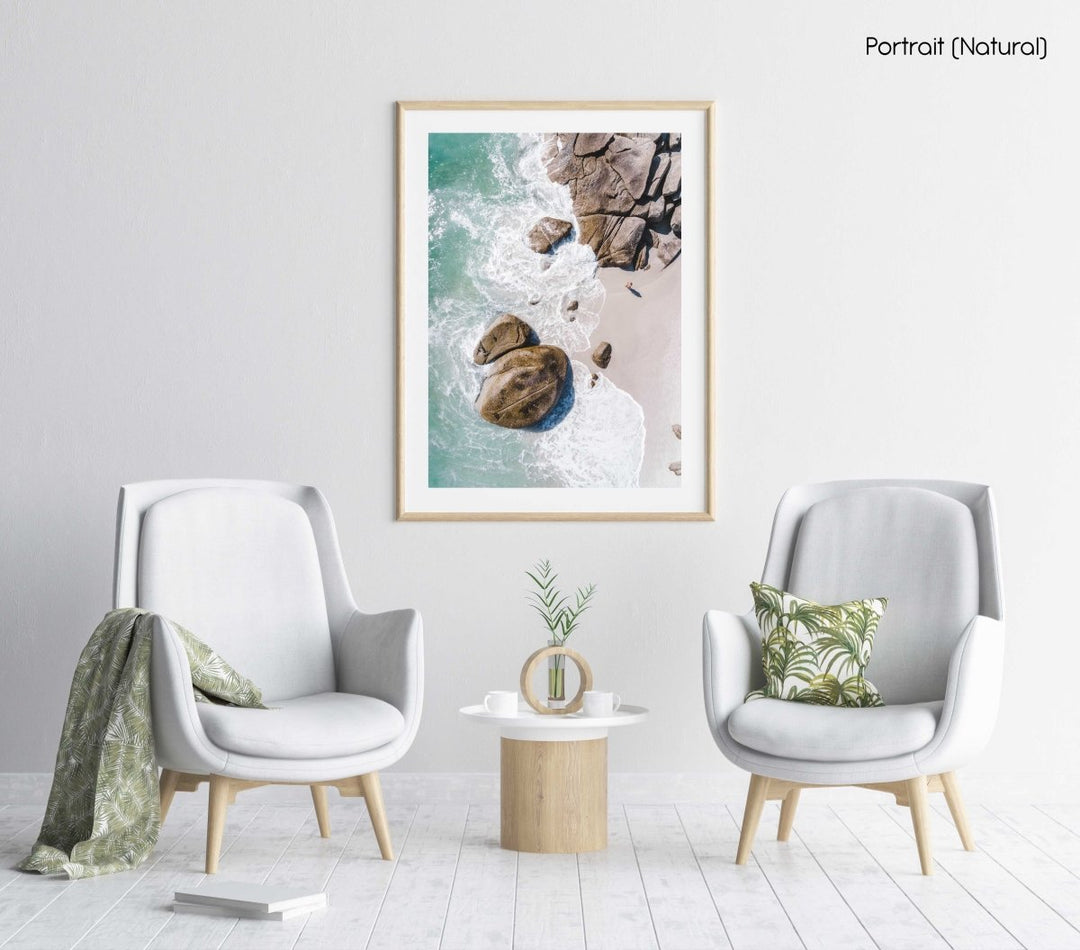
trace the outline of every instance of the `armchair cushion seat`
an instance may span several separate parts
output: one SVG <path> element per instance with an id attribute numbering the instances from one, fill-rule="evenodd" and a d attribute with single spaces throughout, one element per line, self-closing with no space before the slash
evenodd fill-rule
<path id="1" fill-rule="evenodd" d="M 267 701 L 268 711 L 198 703 L 197 709 L 201 723 L 209 739 L 223 751 L 264 758 L 315 759 L 358 754 L 380 747 L 400 736 L 405 728 L 404 717 L 394 706 L 373 697 L 335 692 L 326 692 L 284 700 Z"/>
<path id="2" fill-rule="evenodd" d="M 808 761 L 831 762 L 861 762 L 913 753 L 925 747 L 935 734 L 943 705 L 940 701 L 868 708 L 851 708 L 810 705 L 775 699 L 755 699 L 736 707 L 726 723 L 730 736 L 744 746 L 777 757 Z"/>

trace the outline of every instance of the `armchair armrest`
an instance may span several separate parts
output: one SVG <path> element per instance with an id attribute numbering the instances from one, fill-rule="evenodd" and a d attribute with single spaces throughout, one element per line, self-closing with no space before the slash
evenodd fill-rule
<path id="1" fill-rule="evenodd" d="M 963 765 L 986 746 L 994 730 L 1000 698 L 1004 658 L 1004 622 L 984 616 L 976 616 L 969 624 L 958 641 L 950 660 L 946 690 L 941 716 L 935 735 L 928 746 L 916 754 L 916 760 L 924 774 L 936 774 L 953 770 Z"/>
<path id="2" fill-rule="evenodd" d="M 422 708 L 423 680 L 423 634 L 420 614 L 415 609 L 401 609 L 378 614 L 367 614 L 355 609 L 335 641 L 335 660 L 338 689 L 343 692 L 372 696 L 394 705 L 405 718 L 407 734 L 414 731 Z"/>
<path id="3" fill-rule="evenodd" d="M 157 614 L 153 620 L 151 652 L 150 698 L 155 750 L 159 766 L 177 771 L 199 774 L 219 772 L 226 764 L 226 756 L 210 742 L 203 729 L 196 707 L 192 686 L 191 670 L 186 650 L 168 620 Z"/>
<path id="4" fill-rule="evenodd" d="M 742 703 L 747 692 L 763 681 L 760 657 L 761 637 L 755 618 L 711 609 L 705 614 L 703 622 L 703 680 L 706 711 L 709 726 L 718 742 L 727 739 L 726 721 L 731 712 Z"/>

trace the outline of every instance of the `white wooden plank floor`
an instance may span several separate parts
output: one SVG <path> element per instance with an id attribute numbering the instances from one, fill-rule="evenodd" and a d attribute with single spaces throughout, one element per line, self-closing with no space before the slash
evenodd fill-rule
<path id="1" fill-rule="evenodd" d="M 775 841 L 778 807 L 767 806 L 750 864 L 740 869 L 733 864 L 742 802 L 611 806 L 609 849 L 579 856 L 518 854 L 498 848 L 499 808 L 490 802 L 387 805 L 398 860 L 381 862 L 362 801 L 332 801 L 333 838 L 320 839 L 309 806 L 239 802 L 229 810 L 220 876 L 326 888 L 330 909 L 279 924 L 171 913 L 171 892 L 202 881 L 205 805 L 201 796 L 176 803 L 152 859 L 134 872 L 75 882 L 23 874 L 13 868 L 35 839 L 43 808 L 26 804 L 0 805 L 0 947 L 51 950 L 214 948 L 390 948 L 394 950 L 524 948 L 575 950 L 667 950 L 845 948 L 996 950 L 1080 948 L 1080 805 L 968 807 L 980 850 L 967 854 L 961 848 L 942 800 L 931 796 L 935 875 L 920 875 L 908 812 L 869 792 L 864 802 L 823 804 L 805 792 L 790 843 Z"/>

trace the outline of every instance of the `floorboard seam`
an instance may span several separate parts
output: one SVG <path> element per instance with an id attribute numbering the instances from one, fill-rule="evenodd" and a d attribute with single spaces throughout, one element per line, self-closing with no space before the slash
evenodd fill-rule
<path id="1" fill-rule="evenodd" d="M 805 950 L 808 945 L 796 926 L 787 909 L 776 890 L 774 885 L 769 876 L 765 867 L 761 864 L 756 855 L 751 851 L 751 857 L 780 907 L 783 911 L 793 931 Z M 725 810 L 737 830 L 741 830 L 740 823 L 732 811 L 729 805 L 724 804 L 719 806 Z"/>
<path id="2" fill-rule="evenodd" d="M 1011 929 L 988 907 L 954 874 L 943 865 L 935 859 L 936 866 L 948 876 L 1007 933 L 1012 937 L 1021 948 L 1026 948 L 1024 941 Z M 913 830 L 891 813 L 885 804 L 879 806 L 891 820 L 907 834 L 911 840 L 913 845 L 915 844 Z"/>
<path id="3" fill-rule="evenodd" d="M 228 852 L 239 839 L 265 807 L 260 805 L 236 835 L 223 850 L 222 855 L 227 854 Z M 158 929 L 150 938 L 144 946 L 143 950 L 148 950 L 162 933 L 170 924 L 175 917 L 175 912 L 171 912 L 170 914 Z M 195 824 L 199 823 L 200 818 L 195 818 Z M 203 881 L 207 877 L 204 872 Z"/>
<path id="4" fill-rule="evenodd" d="M 414 804 L 412 815 L 397 857 L 394 861 L 394 866 L 385 884 L 378 908 L 373 918 L 368 936 L 364 943 L 365 950 L 369 947 L 372 940 L 388 894 L 400 863 L 402 857 L 408 844 L 410 834 L 421 806 Z"/>
<path id="5" fill-rule="evenodd" d="M 1044 905 L 1074 931 L 1080 934 L 1080 928 L 1066 917 L 1008 867 L 1004 865 L 984 843 L 981 847 L 981 851 L 1019 884 Z"/>
<path id="6" fill-rule="evenodd" d="M 472 805 L 468 804 L 466 808 L 466 814 L 459 843 L 453 872 L 446 902 L 446 908 L 443 915 L 443 919 L 439 937 L 438 947 L 441 948 L 445 937 L 446 926 L 449 915 L 449 910 L 457 880 L 458 869 L 465 840 L 468 831 Z"/>
<path id="7" fill-rule="evenodd" d="M 663 949 L 656 924 L 648 891 L 637 850 L 632 827 L 624 803 L 621 808 L 628 835 L 630 839 L 631 846 L 642 887 L 642 891 L 645 897 L 651 923 L 657 947 Z"/>
<path id="8" fill-rule="evenodd" d="M 836 818 L 847 830 L 869 856 L 889 879 L 897 889 L 909 902 L 916 911 L 925 919 L 927 923 L 941 939 L 946 946 L 951 948 L 953 946 L 921 908 L 907 893 L 895 878 L 876 857 L 861 839 L 847 824 L 833 806 L 827 806 Z"/>
<path id="9" fill-rule="evenodd" d="M 722 928 L 729 947 L 734 948 L 734 943 L 731 939 L 726 923 L 721 912 L 701 866 L 699 857 L 687 831 L 679 808 L 676 803 L 675 812 L 681 829 L 704 885 Z"/>
<path id="10" fill-rule="evenodd" d="M 516 941 L 516 931 L 517 895 L 520 873 L 520 852 L 515 852 L 515 865 L 513 907 L 511 933 L 511 948 L 513 948 Z"/>
<path id="11" fill-rule="evenodd" d="M 285 854 L 287 854 L 293 843 L 307 824 L 308 820 L 306 814 L 304 819 L 277 856 L 272 865 L 264 875 L 261 882 L 265 884 L 268 879 L 281 861 Z M 225 945 L 240 922 L 241 918 L 237 918 L 234 922 L 218 945 L 219 950 Z"/>
<path id="12" fill-rule="evenodd" d="M 800 842 L 825 876 L 828 881 L 870 940 L 872 944 L 880 950 L 880 946 L 863 921 L 851 906 L 846 897 L 837 885 L 821 862 L 795 829 L 791 831 Z"/>
<path id="13" fill-rule="evenodd" d="M 193 818 L 185 829 L 177 838 L 173 845 L 159 855 L 155 859 L 132 884 L 97 917 L 90 923 L 72 945 L 72 950 L 88 936 L 98 924 L 122 902 L 146 877 L 149 873 L 159 862 L 176 848 L 195 828 L 198 823 L 198 818 Z"/>
<path id="14" fill-rule="evenodd" d="M 340 852 L 339 853 L 330 870 L 326 875 L 323 881 L 323 891 L 328 889 L 330 881 L 337 870 L 355 835 L 362 819 L 361 817 L 356 817 Z M 311 919 L 310 914 L 305 920 L 291 946 L 293 949 L 299 943 Z"/>
<path id="15" fill-rule="evenodd" d="M 995 821 L 999 822 L 1005 829 L 1021 838 L 1051 861 L 1056 864 L 1073 877 L 1080 878 L 1080 874 L 1078 874 L 1070 867 L 1051 854 L 1026 835 L 1018 828 L 1014 827 L 1004 820 L 999 817 L 988 808 L 984 807 L 984 811 Z"/>
<path id="16" fill-rule="evenodd" d="M 65 894 L 69 892 L 74 884 L 74 880 L 70 880 L 66 886 L 14 931 L 5 938 L 0 946 L 6 945 Z M 142 872 L 136 880 L 121 896 L 118 901 L 143 879 L 147 873 L 175 847 L 177 846 L 190 830 L 194 823 L 194 819 L 185 830 L 170 847 L 154 857 L 153 861 L 148 865 L 144 866 Z M 75 944 L 82 940 L 97 921 L 96 919 L 93 924 L 76 939 Z M 114 901 L 109 910 L 118 902 Z"/>
<path id="17" fill-rule="evenodd" d="M 1071 835 L 1075 837 L 1080 837 L 1080 833 L 1074 830 L 1071 826 L 1057 818 L 1045 810 L 1045 806 L 1034 805 L 1035 808 L 1051 820 L 1066 830 Z"/>

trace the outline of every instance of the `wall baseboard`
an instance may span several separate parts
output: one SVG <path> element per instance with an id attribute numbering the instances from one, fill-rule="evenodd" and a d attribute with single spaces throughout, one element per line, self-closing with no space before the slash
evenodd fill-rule
<path id="1" fill-rule="evenodd" d="M 747 790 L 747 776 L 736 772 L 717 773 L 612 773 L 609 777 L 609 801 L 620 804 L 723 803 L 742 805 Z M 400 804 L 468 802 L 476 803 L 499 801 L 499 773 L 413 773 L 388 771 L 381 774 L 385 801 Z M 1069 803 L 1080 801 L 1080 775 L 1002 774 L 972 772 L 960 774 L 962 789 L 969 808 L 976 804 L 1010 803 Z M 0 805 L 47 802 L 52 777 L 51 773 L 0 773 Z M 311 804 L 306 786 L 269 786 L 244 792 L 244 801 Z M 870 793 L 862 789 L 841 787 L 807 791 L 804 801 L 833 804 L 874 801 Z"/>

